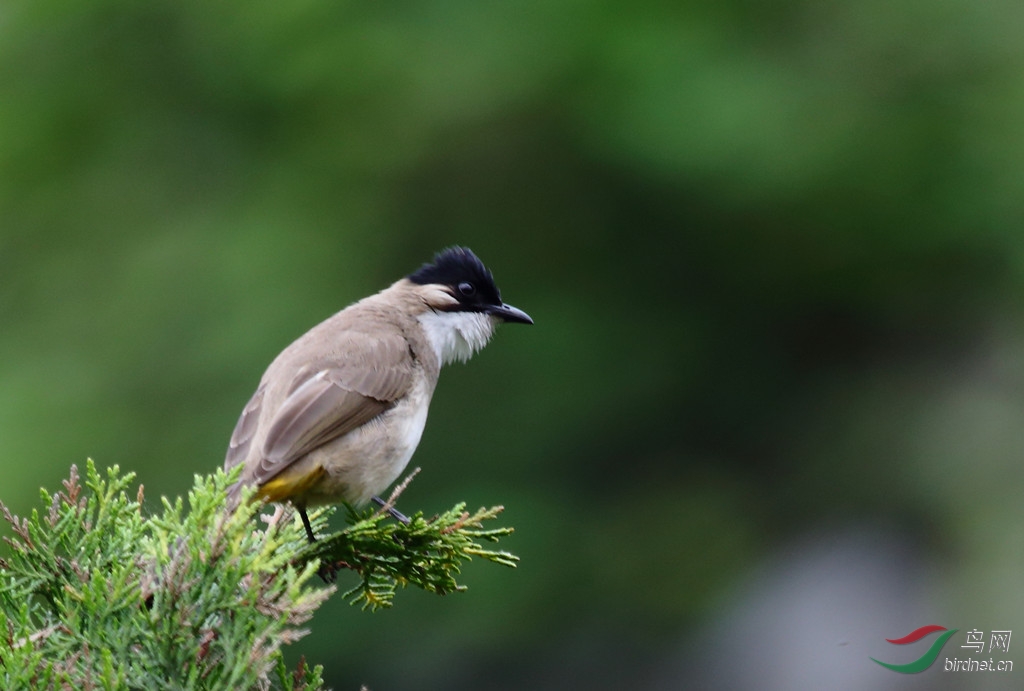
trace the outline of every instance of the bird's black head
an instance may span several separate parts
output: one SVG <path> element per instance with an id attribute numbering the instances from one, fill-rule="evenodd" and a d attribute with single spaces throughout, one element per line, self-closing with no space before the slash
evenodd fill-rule
<path id="1" fill-rule="evenodd" d="M 524 312 L 502 302 L 499 290 L 491 273 L 477 256 L 468 248 L 456 246 L 445 249 L 436 254 L 431 262 L 424 265 L 408 276 L 409 280 L 419 285 L 438 284 L 446 286 L 458 302 L 456 310 L 488 313 L 510 322 L 532 323 L 532 319 Z"/>

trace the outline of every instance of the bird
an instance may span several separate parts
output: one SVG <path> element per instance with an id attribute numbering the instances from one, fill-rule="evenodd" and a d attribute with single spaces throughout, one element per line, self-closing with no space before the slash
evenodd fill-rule
<path id="1" fill-rule="evenodd" d="M 372 500 L 384 507 L 379 495 L 403 472 L 419 443 L 442 365 L 467 360 L 488 343 L 498 325 L 505 323 L 534 324 L 529 314 L 504 302 L 490 270 L 467 247 L 453 246 L 436 253 L 433 259 L 381 291 L 352 304 L 315 326 L 284 349 L 270 364 L 244 408 L 231 436 L 224 464 L 226 471 L 242 464 L 240 478 L 228 491 L 228 507 L 237 507 L 243 486 L 256 486 L 254 500 L 292 504 L 300 516 L 309 542 L 316 542 L 306 511 L 307 507 L 345 502 L 358 507 Z"/>

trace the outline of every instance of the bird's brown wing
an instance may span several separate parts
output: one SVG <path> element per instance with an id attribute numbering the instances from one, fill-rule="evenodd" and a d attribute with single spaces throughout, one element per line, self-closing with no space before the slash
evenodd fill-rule
<path id="1" fill-rule="evenodd" d="M 368 422 L 388 409 L 412 388 L 414 361 L 405 338 L 398 332 L 384 336 L 349 332 L 338 357 L 325 364 L 301 368 L 288 387 L 285 399 L 270 419 L 258 466 L 254 470 L 253 479 L 259 486 L 314 449 Z"/>
<path id="2" fill-rule="evenodd" d="M 228 470 L 241 463 L 247 458 L 258 424 L 262 402 L 266 386 L 262 382 L 258 389 L 247 403 L 233 431 L 226 456 L 224 466 Z"/>

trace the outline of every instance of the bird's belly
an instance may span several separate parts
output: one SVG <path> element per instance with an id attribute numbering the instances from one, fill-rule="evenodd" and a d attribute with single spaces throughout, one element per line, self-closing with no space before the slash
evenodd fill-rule
<path id="1" fill-rule="evenodd" d="M 366 503 L 375 495 L 381 494 L 403 471 L 416 450 L 425 426 L 429 403 L 429 392 L 415 391 L 411 395 L 381 415 L 353 431 L 311 452 L 300 463 L 311 473 L 323 468 L 322 478 L 306 492 L 307 504 L 335 503 L 343 500 L 357 506 Z"/>

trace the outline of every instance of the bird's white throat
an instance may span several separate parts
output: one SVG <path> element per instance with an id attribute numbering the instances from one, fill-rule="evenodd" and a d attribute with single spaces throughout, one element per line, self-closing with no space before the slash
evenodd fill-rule
<path id="1" fill-rule="evenodd" d="M 465 361 L 486 345 L 493 334 L 495 327 L 494 319 L 486 314 L 475 312 L 442 312 L 428 311 L 418 317 L 428 339 L 442 364 L 447 364 L 456 360 Z"/>

